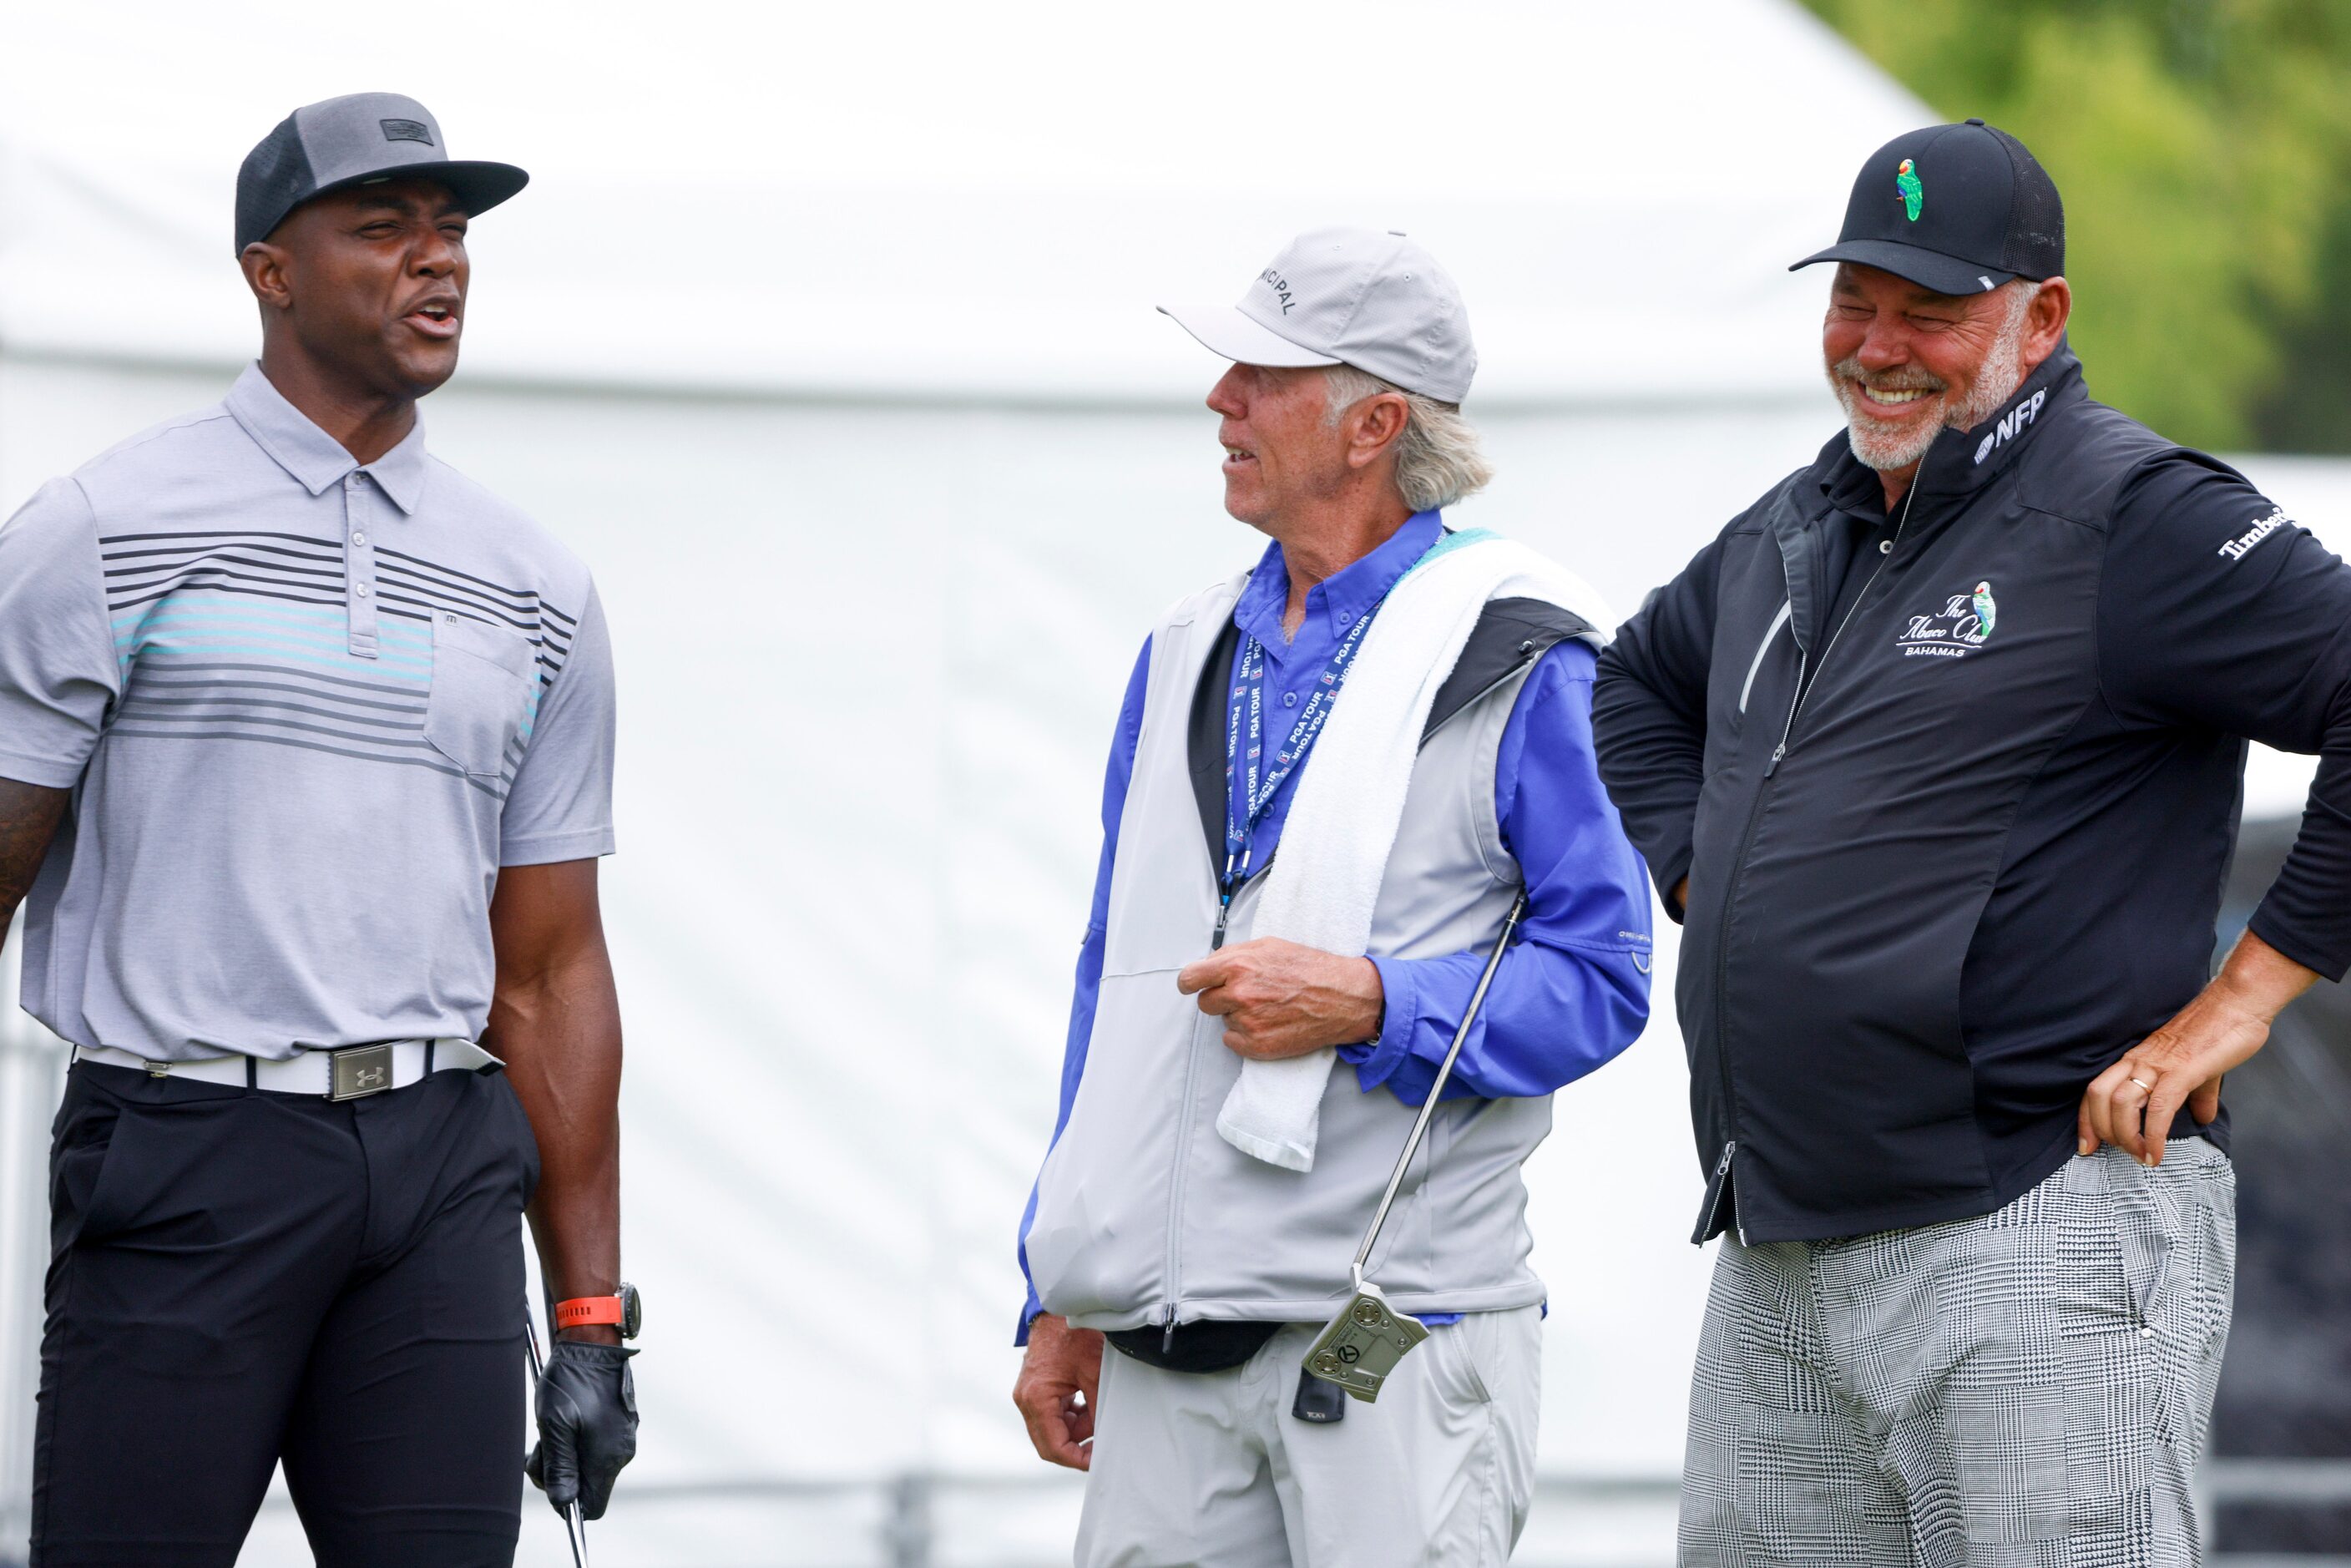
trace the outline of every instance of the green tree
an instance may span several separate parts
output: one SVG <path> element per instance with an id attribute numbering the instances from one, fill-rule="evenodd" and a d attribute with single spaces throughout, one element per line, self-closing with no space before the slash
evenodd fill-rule
<path id="1" fill-rule="evenodd" d="M 2214 449 L 2351 450 L 2351 5 L 2315 0 L 1805 0 L 1813 10 L 1949 119 L 1978 115 L 2021 138 L 2052 172 L 2066 203 L 2067 274 L 2077 298 L 2073 335 L 2095 393 L 2178 440 Z"/>

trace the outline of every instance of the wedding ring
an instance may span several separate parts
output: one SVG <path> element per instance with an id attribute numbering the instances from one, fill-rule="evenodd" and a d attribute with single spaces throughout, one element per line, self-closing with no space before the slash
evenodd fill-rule
<path id="1" fill-rule="evenodd" d="M 2146 1082 L 2132 1075 L 2128 1080 L 2151 1094 L 2153 1086 Z"/>

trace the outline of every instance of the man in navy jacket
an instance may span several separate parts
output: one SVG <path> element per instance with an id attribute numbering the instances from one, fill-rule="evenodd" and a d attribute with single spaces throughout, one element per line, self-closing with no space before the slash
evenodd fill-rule
<path id="1" fill-rule="evenodd" d="M 1706 1191 L 1695 1240 L 1724 1234 L 1694 1380 L 1681 1531 L 1685 1563 L 1852 1560 L 1891 1563 L 2195 1562 L 2199 1548 L 2189 1480 L 2202 1443 L 2228 1324 L 2235 1219 L 2220 1078 L 2260 1049 L 2273 1017 L 2318 975 L 2341 977 L 2351 952 L 2351 571 L 2238 475 L 2093 402 L 2068 345 L 2062 207 L 2050 178 L 2015 139 L 1972 120 L 1897 137 L 1863 167 L 1838 246 L 1823 348 L 1849 428 L 1738 517 L 1628 623 L 1598 664 L 1593 717 L 1603 778 L 1684 933 L 1677 986 Z M 2300 841 L 2244 936 L 2207 983 L 2247 738 L 2324 757 Z"/>

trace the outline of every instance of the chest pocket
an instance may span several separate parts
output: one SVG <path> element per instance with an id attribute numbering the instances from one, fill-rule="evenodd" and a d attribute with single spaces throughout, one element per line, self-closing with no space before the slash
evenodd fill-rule
<path id="1" fill-rule="evenodd" d="M 434 749 L 474 777 L 494 779 L 500 776 L 509 748 L 518 742 L 535 664 L 533 645 L 517 633 L 453 613 L 440 612 L 434 619 L 433 674 L 424 727 L 425 739 Z"/>

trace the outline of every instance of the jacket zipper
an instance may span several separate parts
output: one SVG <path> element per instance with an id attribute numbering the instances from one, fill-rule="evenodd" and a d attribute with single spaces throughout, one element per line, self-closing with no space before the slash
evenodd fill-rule
<path id="1" fill-rule="evenodd" d="M 1767 781 L 1773 776 L 1787 749 L 1796 716 L 1803 699 L 1800 695 L 1792 707 L 1784 722 L 1782 734 L 1767 763 L 1763 779 Z M 1759 789 L 1757 800 L 1750 812 L 1746 831 L 1747 837 L 1742 839 L 1740 856 L 1741 865 L 1751 840 L 1756 812 L 1760 808 L 1764 793 Z M 1797 685 L 1801 694 L 1805 691 L 1805 677 L 1809 668 L 1809 658 L 1800 651 L 1800 663 Z"/>
<path id="2" fill-rule="evenodd" d="M 1862 607 L 1888 564 L 1894 549 L 1898 547 L 1917 487 L 1915 475 L 1913 484 L 1907 491 L 1895 531 L 1875 569 L 1823 648 L 1822 663 L 1823 671 L 1827 658 Z M 1810 694 L 1805 679 L 1806 665 L 1801 660 L 1796 693 L 1779 744 L 1775 748 L 1763 778 L 1770 779 L 1788 747 L 1796 718 Z"/>
<path id="3" fill-rule="evenodd" d="M 1717 1004 L 1716 1055 L 1726 1124 L 1726 1141 L 1708 1186 L 1693 1241 L 1701 1245 L 1716 1220 L 1725 1180 L 1729 1177 L 1737 1145 L 1738 1119 L 1721 999 L 1728 991 L 1728 919 L 1738 891 L 1738 879 L 1749 853 L 1768 790 L 1769 780 L 1786 747 L 1787 734 L 1785 728 L 1781 741 L 1776 747 L 1744 825 L 1730 884 L 1723 897 L 1721 924 L 1724 928 L 1718 936 L 1716 989 Z M 1800 650 L 1799 686 L 1809 661 Z M 1737 1218 L 1737 1190 L 1732 1186 L 1734 1225 Z M 1742 1244 L 1745 1239 L 1743 1227 L 1739 1228 Z M 1792 707 L 1787 724 L 1793 722 Z"/>
<path id="4" fill-rule="evenodd" d="M 1729 988 L 1727 925 L 1770 784 L 1792 741 L 1793 726 L 1809 695 L 1810 659 L 1801 647 L 1796 689 L 1779 740 L 1769 759 L 1746 822 L 1722 905 L 1724 931 L 1718 940 L 1717 970 L 1717 1054 L 1728 1136 L 1709 1181 L 1695 1241 L 1702 1241 L 1719 1205 L 1723 1183 L 1730 1177 L 1737 1146 L 1737 1121 L 1723 1001 Z M 1822 667 L 1883 573 L 1901 538 L 1918 487 L 1915 475 L 1885 552 L 1823 650 Z M 1743 1246 L 1747 1234 L 1739 1209 L 1738 1188 L 1731 1186 L 1732 1224 Z"/>
<path id="5" fill-rule="evenodd" d="M 1707 1185 L 1700 1216 L 1692 1234 L 1692 1245 L 1702 1245 L 1718 1228 L 1719 1211 L 1721 1206 L 1725 1182 L 1729 1176 L 1738 1145 L 1735 1137 L 1727 1141 L 1714 1166 Z M 1734 1209 L 1736 1205 L 1736 1188 L 1732 1192 Z M 1743 1244 L 1745 1238 L 1742 1230 L 1740 1239 Z"/>

